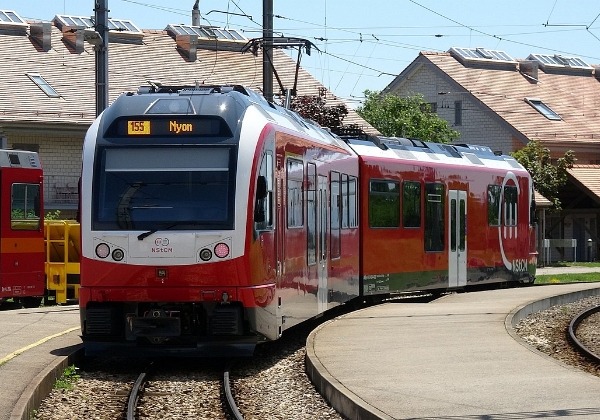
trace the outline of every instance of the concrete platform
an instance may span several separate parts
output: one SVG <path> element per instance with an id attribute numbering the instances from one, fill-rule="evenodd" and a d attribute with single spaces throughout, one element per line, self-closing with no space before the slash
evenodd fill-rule
<path id="1" fill-rule="evenodd" d="M 388 303 L 358 311 L 332 320 L 313 331 L 307 342 L 307 372 L 319 390 L 337 410 L 349 419 L 421 419 L 492 420 L 553 418 L 564 417 L 570 420 L 600 419 L 600 378 L 567 366 L 538 352 L 521 341 L 512 331 L 512 324 L 531 313 L 561 303 L 571 302 L 586 296 L 600 294 L 600 283 L 562 284 L 449 295 L 429 303 Z"/>
<path id="2" fill-rule="evenodd" d="M 72 364 L 81 346 L 78 305 L 0 311 L 0 420 L 15 420 L 20 419 L 29 420 L 31 413 L 52 388 L 56 380 L 68 365 Z"/>

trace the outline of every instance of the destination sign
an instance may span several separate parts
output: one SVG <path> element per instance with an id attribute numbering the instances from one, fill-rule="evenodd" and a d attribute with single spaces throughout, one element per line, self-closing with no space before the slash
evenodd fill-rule
<path id="1" fill-rule="evenodd" d="M 221 130 L 221 120 L 217 118 L 203 119 L 182 118 L 148 119 L 134 118 L 136 119 L 127 119 L 119 121 L 117 130 L 119 135 L 123 136 L 218 136 L 223 134 Z"/>

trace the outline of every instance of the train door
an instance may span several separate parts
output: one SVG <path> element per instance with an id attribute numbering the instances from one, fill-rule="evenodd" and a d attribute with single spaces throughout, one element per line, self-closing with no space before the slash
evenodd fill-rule
<path id="1" fill-rule="evenodd" d="M 466 226 L 467 220 L 466 191 L 460 190 L 449 190 L 449 253 L 449 260 L 448 264 L 449 274 L 449 287 L 458 287 L 465 286 L 467 278 L 466 259 L 467 252 L 466 237 L 467 230 Z"/>
<path id="2" fill-rule="evenodd" d="M 318 277 L 319 279 L 317 296 L 318 310 L 319 314 L 327 309 L 328 267 L 328 245 L 327 240 L 329 233 L 327 220 L 328 200 L 327 176 L 319 175 L 318 178 L 317 203 L 317 227 L 318 249 Z"/>

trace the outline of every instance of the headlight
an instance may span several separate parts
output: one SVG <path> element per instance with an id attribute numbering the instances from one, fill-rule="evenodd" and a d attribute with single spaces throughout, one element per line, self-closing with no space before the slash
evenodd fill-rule
<path id="1" fill-rule="evenodd" d="M 220 258 L 223 258 L 229 255 L 229 250 L 230 252 L 228 245 L 224 243 L 220 243 L 216 245 L 214 249 L 215 255 Z"/>
<path id="2" fill-rule="evenodd" d="M 116 248 L 112 253 L 112 257 L 115 261 L 119 261 L 123 260 L 124 256 L 124 251 L 120 249 Z"/>
<path id="3" fill-rule="evenodd" d="M 201 250 L 199 254 L 201 260 L 205 261 L 209 261 L 212 257 L 212 253 L 209 249 L 205 248 Z"/>
<path id="4" fill-rule="evenodd" d="M 95 252 L 98 257 L 103 259 L 108 257 L 109 253 L 110 255 L 110 250 L 109 246 L 105 243 L 100 243 L 100 244 L 96 246 Z"/>

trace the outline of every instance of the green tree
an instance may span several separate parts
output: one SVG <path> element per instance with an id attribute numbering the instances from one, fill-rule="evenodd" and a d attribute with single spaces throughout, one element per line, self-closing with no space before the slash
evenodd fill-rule
<path id="1" fill-rule="evenodd" d="M 567 169 L 572 168 L 576 159 L 573 151 L 569 149 L 554 165 L 551 161 L 550 150 L 542 145 L 539 140 L 532 139 L 524 148 L 510 154 L 526 168 L 531 175 L 533 180 L 535 189 L 541 194 L 553 203 L 553 209 L 557 210 L 561 210 L 561 203 L 558 197 L 558 189 L 567 183 Z"/>
<path id="2" fill-rule="evenodd" d="M 391 94 L 381 94 L 380 92 L 366 90 L 365 95 L 366 99 L 363 105 L 357 108 L 357 113 L 379 131 L 383 136 L 405 137 L 440 143 L 448 143 L 458 138 L 460 134 L 456 131 L 449 128 L 448 123 L 431 110 L 430 104 L 424 100 L 423 96 L 419 94 L 409 97 L 402 97 Z"/>

